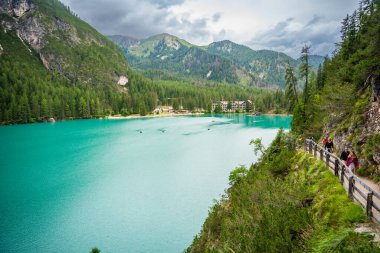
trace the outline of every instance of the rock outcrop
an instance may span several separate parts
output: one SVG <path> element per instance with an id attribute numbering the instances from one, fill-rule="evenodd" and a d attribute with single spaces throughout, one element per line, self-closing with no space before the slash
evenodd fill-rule
<path id="1" fill-rule="evenodd" d="M 44 27 L 40 21 L 37 17 L 30 17 L 24 21 L 22 25 L 19 26 L 18 33 L 22 40 L 28 43 L 32 48 L 38 52 L 39 50 L 43 48 L 46 43 L 44 40 L 44 36 L 46 32 Z"/>
<path id="2" fill-rule="evenodd" d="M 379 143 L 375 143 L 369 144 L 371 139 L 372 139 L 380 134 L 380 100 L 379 95 L 380 89 L 379 76 L 373 76 L 370 81 L 372 88 L 371 99 L 368 99 L 368 103 L 362 115 L 354 115 L 350 120 L 350 125 L 346 131 L 333 131 L 338 126 L 326 126 L 325 130 L 325 134 L 334 133 L 334 143 L 338 154 L 347 146 L 351 147 L 359 156 L 361 166 L 378 168 L 378 172 L 380 173 L 380 150 Z M 361 117 L 362 121 L 356 121 L 357 117 Z M 368 149 L 372 150 L 368 154 Z M 370 148 L 369 146 L 375 146 Z"/>
<path id="3" fill-rule="evenodd" d="M 18 18 L 22 16 L 27 12 L 36 7 L 27 0 L 15 0 L 13 1 L 9 1 L 7 2 L 11 2 L 13 16 Z"/>
<path id="4" fill-rule="evenodd" d="M 5 13 L 11 16 L 18 18 L 22 17 L 24 14 L 31 10 L 35 8 L 36 6 L 28 0 L 2 0 L 4 1 L 0 1 L 0 14 Z"/>
<path id="5" fill-rule="evenodd" d="M 125 86 L 128 82 L 128 80 L 129 82 L 128 77 L 124 76 L 120 76 L 118 82 L 116 83 L 122 86 Z"/>

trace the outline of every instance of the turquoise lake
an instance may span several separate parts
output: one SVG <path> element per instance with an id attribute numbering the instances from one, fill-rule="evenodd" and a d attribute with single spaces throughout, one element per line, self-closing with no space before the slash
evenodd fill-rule
<path id="1" fill-rule="evenodd" d="M 231 170 L 240 165 L 248 165 L 257 160 L 249 143 L 251 139 L 261 137 L 265 146 L 272 141 L 280 127 L 289 129 L 292 117 L 236 115 L 153 118 L 118 120 L 81 120 L 9 126 L 0 126 L 0 253 L 29 252 L 47 253 L 54 252 L 90 252 L 92 247 L 98 247 L 102 253 L 148 252 L 167 253 L 181 252 L 190 245 L 194 237 L 200 230 L 214 199 L 219 199 L 228 185 L 228 177 Z"/>

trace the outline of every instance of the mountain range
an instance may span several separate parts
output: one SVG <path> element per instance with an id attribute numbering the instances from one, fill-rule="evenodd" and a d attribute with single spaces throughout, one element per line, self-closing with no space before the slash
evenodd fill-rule
<path id="1" fill-rule="evenodd" d="M 127 57 L 132 67 L 145 71 L 155 69 L 161 70 L 175 75 L 195 78 L 212 80 L 220 82 L 249 85 L 283 87 L 285 86 L 285 70 L 288 63 L 296 69 L 301 63 L 300 59 L 295 59 L 283 53 L 269 50 L 254 50 L 246 46 L 238 44 L 228 40 L 214 42 L 206 46 L 200 46 L 194 45 L 178 37 L 166 33 L 153 36 L 140 40 L 125 36 L 117 35 L 107 36 L 121 48 Z M 312 68 L 316 70 L 323 61 L 324 57 L 316 55 L 311 55 L 309 60 Z"/>

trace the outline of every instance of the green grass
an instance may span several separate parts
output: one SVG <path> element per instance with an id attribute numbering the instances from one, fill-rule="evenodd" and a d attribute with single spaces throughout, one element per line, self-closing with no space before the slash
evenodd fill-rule
<path id="1" fill-rule="evenodd" d="M 232 186 L 226 191 L 226 195 L 212 207 L 199 235 L 196 236 L 192 244 L 185 252 L 280 252 L 311 252 L 379 252 L 378 248 L 372 242 L 373 237 L 367 234 L 358 234 L 354 232 L 355 224 L 367 221 L 366 217 L 361 207 L 349 199 L 344 189 L 340 184 L 338 179 L 326 168 L 323 162 L 315 160 L 312 156 L 292 149 L 292 138 L 287 134 L 280 132 L 259 162 L 253 165 L 247 172 L 241 168 L 233 171 L 230 178 Z M 286 166 L 278 167 L 279 157 Z"/>

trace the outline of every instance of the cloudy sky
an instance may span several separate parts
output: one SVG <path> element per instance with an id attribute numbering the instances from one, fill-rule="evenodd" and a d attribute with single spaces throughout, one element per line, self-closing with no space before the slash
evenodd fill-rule
<path id="1" fill-rule="evenodd" d="M 297 58 L 303 43 L 312 44 L 312 54 L 326 55 L 333 51 L 335 43 L 339 41 L 340 23 L 347 13 L 351 14 L 358 5 L 358 0 L 207 0 L 61 0 L 64 4 L 69 5 L 72 10 L 102 33 L 106 35 L 125 35 L 137 38 L 142 38 L 161 33 L 167 33 L 175 35 L 197 45 L 205 45 L 214 41 L 227 40 L 246 45 L 255 50 L 260 49 L 270 49 L 286 53 Z"/>

